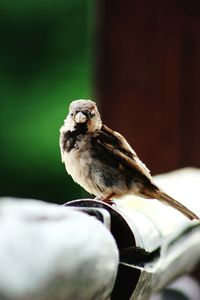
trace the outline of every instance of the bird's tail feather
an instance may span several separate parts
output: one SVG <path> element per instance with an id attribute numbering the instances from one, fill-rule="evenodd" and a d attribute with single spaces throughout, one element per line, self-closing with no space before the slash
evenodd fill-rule
<path id="1" fill-rule="evenodd" d="M 156 189 L 153 194 L 152 196 L 157 199 L 164 203 L 165 204 L 170 206 L 174 208 L 183 214 L 188 218 L 191 220 L 195 219 L 198 220 L 200 219 L 199 217 L 182 204 L 168 195 L 164 192 L 159 189 Z"/>
<path id="2" fill-rule="evenodd" d="M 152 199 L 153 198 L 158 200 L 162 202 L 162 203 L 170 206 L 177 210 L 183 214 L 188 218 L 191 220 L 196 219 L 196 220 L 200 220 L 200 218 L 195 214 L 191 211 L 185 206 L 167 194 L 154 184 L 152 183 L 149 184 L 148 188 L 143 189 L 142 194 L 143 197 L 150 198 Z"/>

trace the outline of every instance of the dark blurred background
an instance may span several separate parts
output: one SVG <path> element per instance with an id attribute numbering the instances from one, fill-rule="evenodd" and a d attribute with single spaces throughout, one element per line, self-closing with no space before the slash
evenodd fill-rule
<path id="1" fill-rule="evenodd" d="M 1 129 L 0 134 L 1 148 L 0 163 L 1 167 L 0 190 L 1 195 L 7 195 L 36 198 L 61 203 L 84 195 L 82 190 L 67 176 L 64 166 L 61 162 L 58 143 L 59 129 L 67 113 L 69 104 L 73 99 L 90 98 L 98 101 L 105 123 L 125 135 L 141 158 L 152 171 L 152 175 L 190 165 L 200 167 L 200 16 L 200 2 L 196 0 L 142 1 L 127 0 L 124 4 L 117 0 L 87 1 L 83 0 L 13 1 L 2 0 L 0 4 L 1 23 L 0 30 L 0 98 L 1 104 L 0 115 Z"/>
<path id="2" fill-rule="evenodd" d="M 196 0 L 171 0 L 167 1 L 161 0 L 126 1 L 124 5 L 119 1 L 103 1 L 102 8 L 101 37 L 102 36 L 100 57 L 98 68 L 98 79 L 97 84 L 105 122 L 124 133 L 144 162 L 146 162 L 153 174 L 160 173 L 186 166 L 200 166 L 200 39 L 200 2 Z"/>

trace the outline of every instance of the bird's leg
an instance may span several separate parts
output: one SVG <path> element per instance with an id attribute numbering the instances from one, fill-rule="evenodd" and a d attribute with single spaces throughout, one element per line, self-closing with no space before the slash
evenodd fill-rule
<path id="1" fill-rule="evenodd" d="M 97 196 L 97 197 L 94 198 L 94 200 L 102 201 L 102 198 Z"/>
<path id="2" fill-rule="evenodd" d="M 110 200 L 115 196 L 117 195 L 114 193 L 112 193 L 106 197 L 100 200 L 106 203 L 111 205 L 115 205 L 114 201 Z"/>

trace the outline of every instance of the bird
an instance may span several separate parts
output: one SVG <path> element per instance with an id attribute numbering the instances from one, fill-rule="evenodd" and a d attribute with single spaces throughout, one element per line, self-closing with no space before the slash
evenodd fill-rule
<path id="1" fill-rule="evenodd" d="M 177 210 L 191 220 L 195 219 L 199 221 L 199 217 L 182 204 L 170 196 L 155 184 L 149 170 L 146 166 L 140 159 L 127 141 L 124 136 L 103 124 L 99 111 L 95 102 L 91 100 L 80 99 L 72 101 L 69 107 L 69 112 L 60 129 L 60 135 L 59 142 L 62 162 L 65 164 L 66 171 L 73 179 L 77 183 L 85 189 L 88 193 L 92 194 L 102 201 L 108 203 L 112 204 L 114 199 L 119 199 L 127 195 L 133 195 L 149 199 L 156 199 L 167 205 L 172 207 Z"/>

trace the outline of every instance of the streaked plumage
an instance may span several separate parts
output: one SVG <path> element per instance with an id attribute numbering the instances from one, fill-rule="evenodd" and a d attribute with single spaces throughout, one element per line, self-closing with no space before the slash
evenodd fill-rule
<path id="1" fill-rule="evenodd" d="M 67 172 L 72 176 L 73 180 L 82 186 L 85 190 L 107 202 L 111 201 L 112 198 L 119 198 L 125 195 L 132 194 L 150 199 L 154 198 L 164 203 L 173 207 L 178 210 L 190 219 L 199 219 L 196 215 L 180 203 L 165 193 L 158 187 L 154 183 L 149 170 L 141 161 L 123 136 L 102 124 L 101 118 L 95 103 L 90 100 L 77 100 L 72 102 L 69 109 L 69 113 L 60 130 L 60 145 L 62 161 L 65 165 Z"/>

